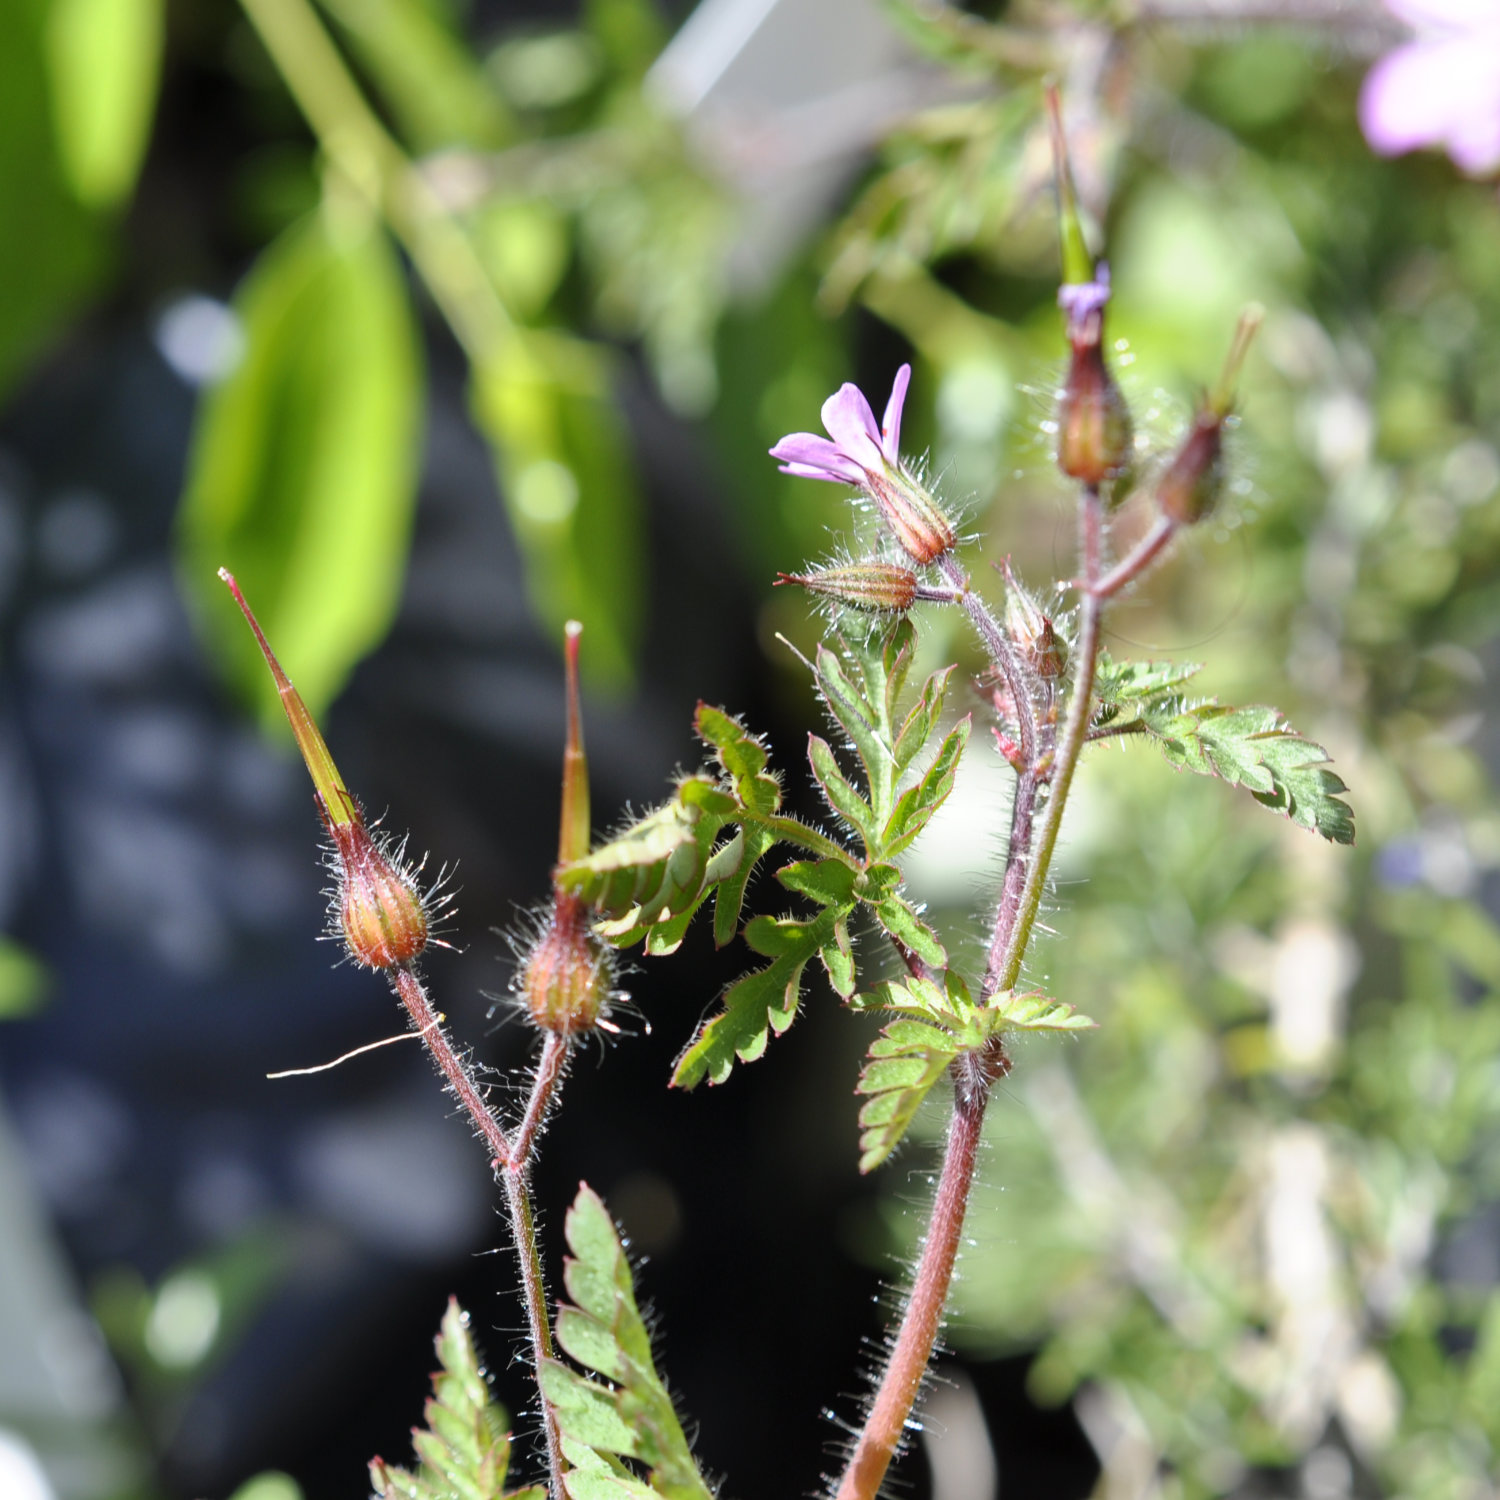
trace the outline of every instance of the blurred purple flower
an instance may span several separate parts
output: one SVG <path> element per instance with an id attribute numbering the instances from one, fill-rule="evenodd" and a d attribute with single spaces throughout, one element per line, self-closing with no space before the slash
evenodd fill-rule
<path id="1" fill-rule="evenodd" d="M 1442 147 L 1464 172 L 1483 176 L 1500 168 L 1500 0 L 1383 0 L 1387 10 L 1414 29 L 1415 39 L 1383 57 L 1366 77 L 1359 104 L 1361 126 L 1376 151 L 1389 156 L 1425 146 Z"/>
<path id="2" fill-rule="evenodd" d="M 899 440 L 902 411 L 911 373 L 910 364 L 904 364 L 897 373 L 881 426 L 877 429 L 870 404 L 856 386 L 847 382 L 822 405 L 821 418 L 833 441 L 810 433 L 794 433 L 782 439 L 769 453 L 781 462 L 782 472 L 798 476 L 866 487 L 868 477 L 899 469 Z"/>

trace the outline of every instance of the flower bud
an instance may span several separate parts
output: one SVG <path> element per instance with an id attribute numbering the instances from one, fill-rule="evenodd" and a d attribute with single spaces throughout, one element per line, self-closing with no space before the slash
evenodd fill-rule
<path id="1" fill-rule="evenodd" d="M 956 537 L 952 523 L 929 493 L 904 469 L 887 468 L 866 473 L 865 485 L 896 540 L 912 560 L 921 565 L 931 563 L 953 547 Z"/>
<path id="2" fill-rule="evenodd" d="M 591 916 L 581 899 L 560 889 L 555 893 L 553 913 L 542 935 L 526 959 L 515 986 L 533 1022 L 543 1030 L 570 1036 L 596 1027 L 610 997 L 612 973 L 610 955 L 591 930 Z"/>
<path id="3" fill-rule="evenodd" d="M 1073 343 L 1069 371 L 1059 399 L 1056 417 L 1058 431 L 1057 462 L 1063 473 L 1088 485 L 1097 486 L 1121 476 L 1129 467 L 1133 451 L 1133 425 L 1127 404 L 1106 363 L 1099 342 Z"/>
<path id="4" fill-rule="evenodd" d="M 777 583 L 794 583 L 858 609 L 874 611 L 905 612 L 918 596 L 919 580 L 910 569 L 892 563 L 868 562 L 824 569 L 807 575 L 778 574 Z"/>
<path id="5" fill-rule="evenodd" d="M 1156 484 L 1156 498 L 1163 516 L 1178 525 L 1192 525 L 1206 517 L 1218 503 L 1224 484 L 1223 431 L 1232 414 L 1236 382 L 1250 345 L 1263 317 L 1263 309 L 1253 304 L 1241 316 L 1216 389 L 1199 401 L 1191 430 Z"/>
<path id="6" fill-rule="evenodd" d="M 407 964 L 420 954 L 428 941 L 428 920 L 424 902 L 410 873 L 382 850 L 361 821 L 327 825 L 339 862 L 338 908 L 340 925 L 351 957 L 365 967 L 386 968 Z"/>
<path id="7" fill-rule="evenodd" d="M 313 780 L 317 809 L 334 846 L 338 921 L 351 956 L 362 965 L 375 968 L 397 967 L 411 962 L 424 950 L 429 938 L 428 908 L 412 874 L 369 833 L 357 802 L 350 794 L 307 707 L 279 663 L 232 574 L 221 568 L 219 573 L 249 624 L 274 680 L 295 739 Z"/>
<path id="8" fill-rule="evenodd" d="M 1005 614 L 1005 629 L 1024 663 L 1036 676 L 1049 681 L 1061 677 L 1066 661 L 1066 652 L 1054 629 L 1053 624 L 1028 593 L 1015 580 L 1007 560 L 1003 567 L 1008 586 Z"/>
<path id="9" fill-rule="evenodd" d="M 1218 502 L 1224 484 L 1224 467 L 1222 449 L 1222 431 L 1226 417 L 1206 403 L 1197 410 L 1191 431 L 1156 483 L 1157 505 L 1167 519 L 1179 525 L 1192 525 L 1206 517 Z"/>

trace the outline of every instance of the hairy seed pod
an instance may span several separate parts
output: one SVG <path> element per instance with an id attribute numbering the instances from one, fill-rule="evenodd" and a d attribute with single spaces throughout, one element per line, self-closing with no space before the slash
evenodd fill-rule
<path id="1" fill-rule="evenodd" d="M 916 575 L 909 569 L 894 563 L 868 562 L 822 569 L 806 575 L 778 574 L 777 583 L 794 583 L 857 609 L 873 611 L 903 612 L 910 608 L 917 596 L 919 585 Z"/>
<path id="2" fill-rule="evenodd" d="M 952 548 L 957 538 L 953 524 L 931 495 L 905 469 L 887 469 L 866 474 L 865 486 L 894 537 L 910 558 L 920 565 L 931 563 Z"/>
<path id="3" fill-rule="evenodd" d="M 385 969 L 409 963 L 421 953 L 428 942 L 429 926 L 425 904 L 412 876 L 384 852 L 362 822 L 327 823 L 339 862 L 338 906 L 340 923 L 349 953 L 362 966 Z"/>
<path id="4" fill-rule="evenodd" d="M 1191 525 L 1200 521 L 1212 511 L 1221 496 L 1225 478 L 1222 439 L 1225 415 L 1209 403 L 1199 407 L 1191 430 L 1156 484 L 1156 499 L 1162 515 L 1179 525 Z"/>

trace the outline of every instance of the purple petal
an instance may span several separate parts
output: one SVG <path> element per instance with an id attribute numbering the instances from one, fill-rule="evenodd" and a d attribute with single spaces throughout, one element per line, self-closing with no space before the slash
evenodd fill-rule
<path id="1" fill-rule="evenodd" d="M 1402 47 L 1383 58 L 1367 76 L 1360 97 L 1360 122 L 1368 141 L 1381 154 L 1396 154 L 1423 146 L 1448 146 L 1461 168 L 1480 173 L 1500 164 L 1500 37 L 1495 45 L 1484 45 L 1484 40 L 1456 37 L 1424 41 Z"/>
<path id="2" fill-rule="evenodd" d="M 853 383 L 846 383 L 824 402 L 821 413 L 823 423 L 843 454 L 866 471 L 877 471 L 884 467 L 884 457 L 880 442 L 880 433 L 868 401 Z"/>
<path id="3" fill-rule="evenodd" d="M 897 373 L 881 425 L 881 446 L 888 463 L 893 467 L 899 466 L 899 446 L 901 422 L 904 403 L 911 375 L 911 365 L 903 364 Z"/>
<path id="4" fill-rule="evenodd" d="M 864 470 L 845 455 L 837 444 L 824 437 L 807 433 L 795 433 L 783 438 L 769 451 L 771 456 L 781 462 L 783 471 L 797 476 L 858 485 L 864 480 Z"/>

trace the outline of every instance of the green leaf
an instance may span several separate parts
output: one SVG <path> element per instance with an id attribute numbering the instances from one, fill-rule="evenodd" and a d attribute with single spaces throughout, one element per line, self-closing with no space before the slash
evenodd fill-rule
<path id="1" fill-rule="evenodd" d="M 82 204 L 67 179 L 60 157 L 55 101 L 49 88 L 48 31 L 50 12 L 47 0 L 4 0 L 0 5 L 0 224 L 7 228 L 0 236 L 0 394 L 6 392 L 29 361 L 36 356 L 98 282 L 107 263 L 104 237 L 96 217 Z"/>
<path id="2" fill-rule="evenodd" d="M 714 751 L 716 760 L 743 808 L 765 815 L 774 814 L 781 806 L 781 786 L 775 776 L 766 773 L 768 754 L 763 741 L 750 733 L 738 719 L 700 701 L 695 714 L 694 729 Z"/>
<path id="3" fill-rule="evenodd" d="M 847 910 L 854 905 L 860 873 L 853 865 L 842 860 L 830 858 L 816 861 L 796 862 L 777 871 L 777 880 L 787 889 L 807 896 L 822 906 L 837 906 Z"/>
<path id="4" fill-rule="evenodd" d="M 421 155 L 449 146 L 483 149 L 504 146 L 513 131 L 513 120 L 497 92 L 489 85 L 475 56 L 451 24 L 451 7 L 424 0 L 321 0 L 322 7 L 334 17 L 390 107 L 409 147 Z"/>
<path id="5" fill-rule="evenodd" d="M 50 986 L 50 975 L 46 967 L 26 949 L 9 938 L 0 937 L 0 1020 L 14 1019 L 31 1015 L 41 1008 Z"/>
<path id="6" fill-rule="evenodd" d="M 591 1380 L 556 1362 L 545 1363 L 541 1372 L 542 1391 L 554 1406 L 569 1458 L 586 1475 L 580 1488 L 568 1481 L 569 1494 L 579 1497 L 647 1494 L 677 1500 L 709 1500 L 710 1492 L 698 1470 L 669 1395 L 656 1370 L 647 1329 L 638 1309 L 628 1260 L 604 1203 L 583 1183 L 565 1221 L 565 1235 L 572 1254 L 565 1267 L 565 1283 L 573 1304 L 559 1310 L 557 1341 L 570 1356 L 603 1380 Z M 635 1488 L 640 1482 L 610 1456 L 636 1460 L 647 1468 L 651 1484 Z"/>
<path id="7" fill-rule="evenodd" d="M 413 1432 L 413 1445 L 420 1463 L 415 1472 L 375 1459 L 369 1465 L 370 1482 L 377 1496 L 409 1500 L 501 1500 L 509 1463 L 510 1443 L 505 1412 L 491 1400 L 487 1381 L 469 1330 L 469 1316 L 450 1298 L 435 1345 L 441 1370 L 432 1377 L 434 1393 L 425 1406 L 426 1429 Z M 540 1500 L 541 1491 L 530 1489 L 510 1494 L 509 1500 Z"/>
<path id="8" fill-rule="evenodd" d="M 858 1117 L 862 1128 L 859 1171 L 866 1174 L 884 1161 L 903 1138 L 924 1098 L 963 1049 L 952 1034 L 940 1027 L 912 1019 L 898 1019 L 888 1024 L 869 1049 L 867 1063 L 855 1091 L 868 1097 Z"/>
<path id="9" fill-rule="evenodd" d="M 1334 843 L 1353 844 L 1355 837 L 1354 812 L 1337 795 L 1348 790 L 1342 780 L 1328 768 L 1329 758 L 1323 748 L 1295 733 L 1275 708 L 1259 705 L 1231 708 L 1208 703 L 1180 713 L 1145 712 L 1142 725 L 1171 765 L 1247 788 L 1258 802 Z"/>
<path id="10" fill-rule="evenodd" d="M 882 928 L 892 937 L 914 953 L 932 968 L 940 970 L 946 968 L 948 955 L 941 941 L 910 904 L 898 896 L 891 895 L 873 905 L 874 913 Z"/>
<path id="11" fill-rule="evenodd" d="M 896 738 L 893 756 L 898 778 L 923 751 L 940 717 L 948 685 L 955 667 L 949 666 L 929 676 L 924 685 L 920 696 L 909 712 Z"/>
<path id="12" fill-rule="evenodd" d="M 583 658 L 585 673 L 601 685 L 620 692 L 633 680 L 649 572 L 643 509 L 628 431 L 619 413 L 613 390 L 614 359 L 606 348 L 550 330 L 514 329 L 495 359 L 475 369 L 470 398 L 476 424 L 494 449 L 502 493 L 523 558 L 532 609 L 552 637 L 560 640 L 565 621 L 579 618 L 589 629 L 589 647 Z"/>
<path id="13" fill-rule="evenodd" d="M 848 916 L 849 907 L 827 906 L 811 923 L 787 918 L 757 917 L 747 926 L 745 936 L 752 949 L 774 960 L 769 966 L 738 979 L 724 994 L 721 1011 L 702 1025 L 676 1064 L 672 1081 L 675 1087 L 692 1088 L 706 1077 L 715 1085 L 728 1079 L 736 1060 L 750 1062 L 762 1056 L 772 1031 L 779 1035 L 792 1023 L 799 1001 L 802 976 L 808 962 L 834 939 L 837 923 Z"/>
<path id="14" fill-rule="evenodd" d="M 356 663 L 384 637 L 397 608 L 413 513 L 420 429 L 421 385 L 418 338 L 401 270 L 383 234 L 369 224 L 333 223 L 326 212 L 293 227 L 260 258 L 234 300 L 248 345 L 240 366 L 206 397 L 200 412 L 178 524 L 177 555 L 184 588 L 215 637 L 215 650 L 247 702 L 257 702 L 266 721 L 282 720 L 278 696 L 254 643 L 214 574 L 221 564 L 236 572 L 314 717 L 320 718 Z"/>
<path id="15" fill-rule="evenodd" d="M 881 836 L 879 848 L 881 857 L 889 858 L 905 850 L 919 835 L 953 789 L 959 764 L 971 730 L 971 717 L 965 716 L 944 739 L 932 764 L 919 782 L 901 796 Z"/>
<path id="16" fill-rule="evenodd" d="M 110 208 L 125 200 L 134 186 L 148 141 L 156 100 L 164 40 L 164 0 L 52 0 L 46 28 L 46 56 L 59 155 L 68 181 L 79 200 L 93 208 Z"/>
<path id="17" fill-rule="evenodd" d="M 830 808 L 860 835 L 868 852 L 873 856 L 878 849 L 875 814 L 870 804 L 844 776 L 828 743 L 816 734 L 808 734 L 808 756 L 813 773 Z"/>
<path id="18" fill-rule="evenodd" d="M 1019 994 L 1009 992 L 994 996 L 986 1009 L 997 1013 L 1006 1028 L 1026 1030 L 1048 1030 L 1073 1031 L 1096 1028 L 1096 1023 L 1087 1016 L 1076 1013 L 1074 1007 L 1035 993 Z"/>
<path id="19" fill-rule="evenodd" d="M 1095 693 L 1103 705 L 1117 707 L 1139 703 L 1157 703 L 1163 699 L 1176 696 L 1181 688 L 1202 670 L 1202 663 L 1178 663 L 1162 661 L 1118 662 L 1101 651 L 1095 677 Z"/>

